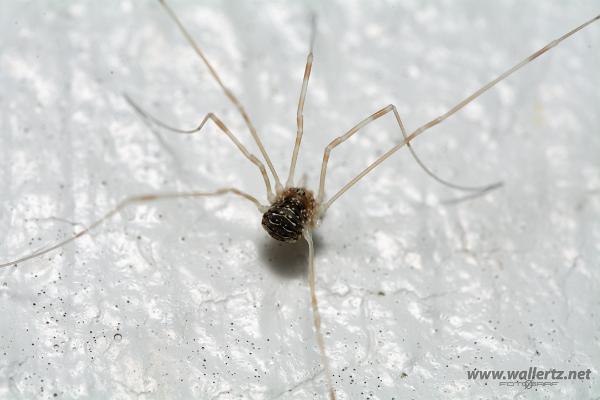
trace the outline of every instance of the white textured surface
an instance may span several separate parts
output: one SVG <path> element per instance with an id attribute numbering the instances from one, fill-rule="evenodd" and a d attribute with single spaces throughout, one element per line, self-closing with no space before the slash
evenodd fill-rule
<path id="1" fill-rule="evenodd" d="M 453 181 L 472 185 L 502 179 L 506 186 L 477 200 L 447 203 L 460 196 L 426 177 L 404 151 L 396 155 L 336 203 L 317 233 L 318 290 L 338 396 L 343 399 L 595 398 L 600 395 L 599 369 L 600 199 L 600 24 L 595 24 L 542 57 L 452 119 L 415 140 L 415 147 L 432 168 Z M 324 392 L 311 320 L 304 266 L 305 246 L 282 247 L 266 238 L 256 209 L 242 201 L 229 198 L 165 203 L 131 209 L 80 241 L 46 256 L 0 272 L 0 398 L 109 398 L 293 399 L 322 398 Z M 158 116 L 182 127 L 192 127 L 206 111 L 215 111 L 252 147 L 245 127 L 156 2 L 74 3 L 50 6 L 41 2 L 10 1 L 0 3 L 0 186 L 0 260 L 22 255 L 90 222 L 128 195 L 162 190 L 211 189 L 229 183 L 264 197 L 258 173 L 212 126 L 198 138 L 152 133 L 122 100 L 124 90 Z M 314 188 L 324 144 L 390 101 L 396 104 L 410 131 L 430 119 L 532 51 L 599 12 L 599 2 L 477 2 L 389 2 L 289 3 L 212 2 L 205 6 L 176 1 L 173 6 L 252 115 L 281 175 L 285 175 L 295 132 L 295 112 L 308 41 L 308 11 L 314 7 L 320 17 L 314 67 L 305 114 L 306 134 L 299 167 Z M 333 153 L 328 188 L 329 195 L 400 137 L 390 119 L 378 123 Z M 524 391 L 466 380 L 466 369 L 525 369 L 529 368 L 592 369 L 592 381 L 562 382 L 555 388 Z"/>

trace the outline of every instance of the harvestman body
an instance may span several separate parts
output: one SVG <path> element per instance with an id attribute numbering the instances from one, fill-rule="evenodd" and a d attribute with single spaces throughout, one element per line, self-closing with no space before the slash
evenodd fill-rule
<path id="1" fill-rule="evenodd" d="M 264 164 L 246 148 L 214 113 L 207 114 L 195 129 L 185 130 L 174 128 L 146 113 L 127 96 L 124 97 L 136 111 L 145 118 L 164 128 L 175 132 L 189 134 L 200 132 L 209 119 L 227 136 L 249 161 L 257 166 L 265 183 L 267 196 L 270 205 L 263 205 L 253 196 L 234 188 L 224 188 L 209 192 L 180 192 L 140 195 L 127 198 L 98 220 L 76 234 L 49 247 L 41 249 L 19 259 L 4 263 L 0 267 L 7 267 L 43 255 L 83 236 L 129 205 L 165 199 L 215 196 L 233 194 L 252 201 L 263 214 L 262 225 L 269 235 L 277 241 L 294 242 L 302 238 L 307 241 L 309 252 L 308 274 L 314 325 L 326 382 L 329 399 L 336 399 L 323 338 L 315 287 L 314 250 L 312 231 L 331 204 L 362 178 L 401 148 L 406 145 L 417 163 L 435 180 L 452 188 L 483 193 L 500 186 L 501 182 L 480 187 L 470 187 L 453 184 L 440 178 L 427 168 L 415 153 L 410 143 L 416 136 L 447 119 L 496 84 L 575 33 L 599 19 L 600 14 L 543 47 L 473 93 L 445 113 L 407 134 L 395 105 L 389 105 L 377 111 L 361 121 L 343 135 L 336 138 L 325 148 L 321 169 L 317 197 L 307 188 L 294 186 L 294 172 L 303 133 L 303 108 L 312 67 L 315 26 L 313 18 L 311 40 L 297 112 L 297 133 L 287 183 L 282 184 L 254 126 L 244 108 L 235 96 L 223 83 L 220 77 L 197 44 L 165 1 L 159 0 L 161 4 L 206 66 L 210 74 L 242 116 L 265 161 L 274 181 L 274 191 Z M 325 202 L 324 191 L 327 166 L 331 151 L 367 125 L 392 111 L 403 136 L 402 140 L 377 159 Z"/>

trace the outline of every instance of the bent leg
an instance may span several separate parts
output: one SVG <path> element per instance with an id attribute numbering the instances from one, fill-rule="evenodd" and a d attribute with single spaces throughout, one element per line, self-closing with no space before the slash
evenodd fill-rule
<path id="1" fill-rule="evenodd" d="M 274 201 L 275 197 L 272 190 L 270 181 L 264 165 L 257 157 L 250 153 L 247 149 L 218 117 L 213 113 L 209 113 L 205 116 L 197 127 L 192 129 L 186 130 L 173 127 L 165 123 L 146 112 L 140 107 L 130 98 L 126 95 L 124 95 L 126 101 L 144 118 L 149 120 L 159 126 L 166 129 L 177 133 L 188 134 L 192 134 L 201 131 L 209 119 L 213 121 L 222 132 L 228 137 L 247 159 L 258 167 L 265 183 L 267 193 L 267 197 L 270 202 Z"/>
<path id="2" fill-rule="evenodd" d="M 262 205 L 257 199 L 246 193 L 234 188 L 223 188 L 212 192 L 178 192 L 140 195 L 128 197 L 120 202 L 112 209 L 103 216 L 82 230 L 65 239 L 54 244 L 49 247 L 41 248 L 26 256 L 7 262 L 1 263 L 0 268 L 14 265 L 38 257 L 63 246 L 85 235 L 102 224 L 123 209 L 133 204 L 138 204 L 151 202 L 166 199 L 205 197 L 217 196 L 231 193 L 244 198 L 254 203 L 262 213 L 267 207 Z"/>

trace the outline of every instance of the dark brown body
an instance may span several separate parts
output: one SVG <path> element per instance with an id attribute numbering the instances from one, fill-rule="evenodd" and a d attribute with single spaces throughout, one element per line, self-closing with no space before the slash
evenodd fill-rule
<path id="1" fill-rule="evenodd" d="M 268 210 L 263 214 L 262 225 L 271 237 L 279 241 L 288 242 L 294 242 L 301 238 L 305 228 L 313 228 L 315 220 L 316 202 L 311 191 L 303 188 L 288 188 L 280 194 Z"/>

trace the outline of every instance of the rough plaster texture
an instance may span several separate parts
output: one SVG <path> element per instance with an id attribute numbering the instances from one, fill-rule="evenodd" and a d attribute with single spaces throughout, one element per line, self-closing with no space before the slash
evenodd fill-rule
<path id="1" fill-rule="evenodd" d="M 452 119 L 421 136 L 413 144 L 430 167 L 448 179 L 465 184 L 484 184 L 501 179 L 505 187 L 469 202 L 425 176 L 405 152 L 400 152 L 337 202 L 317 232 L 318 291 L 336 388 L 341 399 L 556 399 L 591 399 L 600 396 L 599 365 L 600 295 L 600 24 L 595 24 L 515 75 Z M 324 397 L 323 380 L 312 328 L 305 272 L 306 245 L 284 246 L 271 242 L 259 226 L 260 216 L 251 205 L 232 197 L 202 201 L 174 201 L 129 209 L 87 237 L 47 256 L 0 271 L 0 398 L 99 398 L 300 399 Z M 198 137 L 183 137 L 149 129 L 121 99 L 125 91 L 159 117 L 183 127 L 193 127 L 206 112 L 215 111 L 256 151 L 242 122 L 156 2 L 60 2 L 8 1 L 0 3 L 0 199 L 0 257 L 3 261 L 23 254 L 85 226 L 129 194 L 235 185 L 265 198 L 258 173 L 212 126 Z M 172 2 L 223 77 L 246 104 L 281 175 L 286 175 L 295 129 L 295 111 L 306 54 L 310 9 L 317 11 L 319 27 L 305 117 L 306 134 L 299 167 L 314 189 L 323 146 L 362 118 L 389 103 L 396 104 L 409 130 L 429 120 L 532 51 L 599 12 L 598 1 L 550 2 L 276 2 Z M 391 120 L 382 120 L 333 153 L 328 194 L 332 193 L 400 137 Z M 502 388 L 495 381 L 475 382 L 465 379 L 469 369 L 525 369 L 529 368 L 592 369 L 591 381 L 567 381 L 545 389 Z"/>

